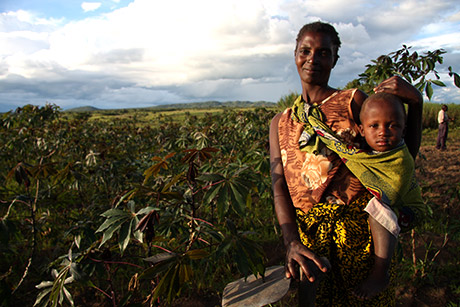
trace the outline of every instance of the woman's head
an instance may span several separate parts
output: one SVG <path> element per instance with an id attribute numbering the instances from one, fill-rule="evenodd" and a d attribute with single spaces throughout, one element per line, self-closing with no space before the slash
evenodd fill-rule
<path id="1" fill-rule="evenodd" d="M 308 85 L 321 86 L 327 86 L 331 71 L 336 64 L 338 59 L 338 50 L 341 44 L 337 33 L 331 25 L 320 22 L 315 22 L 304 26 L 298 33 L 295 54 L 295 62 L 303 87 Z"/>
<path id="2" fill-rule="evenodd" d="M 299 32 L 296 39 L 296 45 L 295 52 L 296 52 L 302 39 L 307 32 L 322 33 L 329 35 L 332 43 L 335 49 L 335 54 L 338 59 L 338 51 L 341 45 L 341 42 L 338 34 L 334 27 L 330 24 L 319 21 L 307 24 L 302 27 Z"/>

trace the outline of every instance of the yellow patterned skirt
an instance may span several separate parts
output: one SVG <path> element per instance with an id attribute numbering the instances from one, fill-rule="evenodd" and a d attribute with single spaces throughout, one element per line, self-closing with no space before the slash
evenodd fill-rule
<path id="1" fill-rule="evenodd" d="M 373 263 L 373 247 L 371 234 L 368 221 L 368 214 L 363 210 L 372 196 L 368 193 L 365 194 L 349 205 L 344 205 L 321 203 L 316 205 L 306 213 L 297 209 L 297 222 L 302 243 L 317 254 L 328 258 L 332 267 L 326 277 L 319 285 L 316 297 L 316 306 L 395 306 L 394 277 L 394 269 L 390 274 L 390 286 L 378 296 L 370 300 L 360 300 L 353 295 L 353 291 L 367 276 Z"/>

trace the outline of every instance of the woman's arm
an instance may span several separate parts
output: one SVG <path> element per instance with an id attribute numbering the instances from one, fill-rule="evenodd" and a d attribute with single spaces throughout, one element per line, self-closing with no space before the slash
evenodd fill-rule
<path id="1" fill-rule="evenodd" d="M 397 76 L 393 76 L 379 84 L 374 90 L 375 93 L 382 92 L 387 92 L 399 96 L 408 106 L 406 129 L 406 133 L 404 138 L 410 152 L 414 159 L 416 158 L 421 144 L 422 128 L 423 98 L 420 92 L 408 82 Z"/>
<path id="2" fill-rule="evenodd" d="M 359 114 L 360 114 L 361 107 L 365 99 L 368 97 L 367 94 L 366 94 L 360 90 L 356 90 L 355 95 L 354 93 L 353 99 L 351 103 L 351 109 L 353 118 L 356 124 L 360 124 Z"/>
<path id="3" fill-rule="evenodd" d="M 270 159 L 272 182 L 272 186 L 274 198 L 275 211 L 282 231 L 284 243 L 286 248 L 286 264 L 285 262 L 286 278 L 299 279 L 299 265 L 307 278 L 312 282 L 316 279 L 308 264 L 308 259 L 314 262 L 323 272 L 327 271 L 326 263 L 301 243 L 297 228 L 295 211 L 288 189 L 287 184 L 285 180 L 279 144 L 278 131 L 278 125 L 281 114 L 277 114 L 273 119 L 270 126 L 269 140 L 270 142 Z"/>

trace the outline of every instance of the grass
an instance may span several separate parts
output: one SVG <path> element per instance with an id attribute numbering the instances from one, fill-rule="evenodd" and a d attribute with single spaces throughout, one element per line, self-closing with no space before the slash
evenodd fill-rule
<path id="1" fill-rule="evenodd" d="M 102 110 L 89 112 L 77 113 L 70 112 L 66 115 L 70 118 L 85 118 L 91 121 L 113 122 L 119 120 L 131 120 L 136 122 L 136 125 L 142 126 L 149 125 L 154 127 L 158 125 L 162 122 L 181 122 L 190 116 L 194 116 L 198 118 L 202 118 L 210 114 L 216 114 L 225 112 L 228 108 L 222 107 L 220 108 L 202 109 L 186 109 L 180 110 L 176 109 L 172 110 L 159 110 L 137 109 L 125 110 L 127 109 L 119 110 Z M 255 109 L 253 108 L 232 108 L 232 111 L 245 111 Z"/>
<path id="2" fill-rule="evenodd" d="M 437 129 L 424 129 L 422 133 L 422 141 L 421 146 L 435 146 L 437 137 L 438 131 Z M 447 142 L 447 144 L 449 144 L 449 140 L 459 140 L 460 138 L 460 127 L 449 127 L 448 137 Z"/>

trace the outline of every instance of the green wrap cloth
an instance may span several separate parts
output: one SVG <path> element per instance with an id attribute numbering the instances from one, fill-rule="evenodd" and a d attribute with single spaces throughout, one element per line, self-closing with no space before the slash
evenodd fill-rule
<path id="1" fill-rule="evenodd" d="M 424 207 L 420 188 L 415 178 L 414 161 L 408 150 L 407 146 L 403 142 L 395 148 L 387 152 L 365 151 L 343 143 L 327 125 L 323 123 L 321 111 L 314 105 L 310 106 L 302 101 L 300 96 L 293 105 L 293 113 L 297 120 L 305 124 L 305 129 L 303 134 L 299 140 L 299 145 L 302 151 L 317 154 L 323 145 L 338 154 L 347 167 L 377 199 L 390 206 L 397 211 L 404 206 L 411 208 L 415 213 L 420 212 Z"/>

